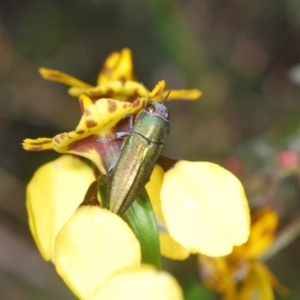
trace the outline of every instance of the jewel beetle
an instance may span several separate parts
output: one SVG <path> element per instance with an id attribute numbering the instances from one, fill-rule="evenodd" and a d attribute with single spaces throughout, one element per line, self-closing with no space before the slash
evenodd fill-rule
<path id="1" fill-rule="evenodd" d="M 136 198 L 140 195 L 141 191 L 149 180 L 156 162 L 162 151 L 170 131 L 169 112 L 163 103 L 158 103 L 150 101 L 145 108 L 138 113 L 136 117 L 130 115 L 129 125 L 130 131 L 126 133 L 121 132 L 116 134 L 116 138 L 127 136 L 122 147 L 120 155 L 109 176 L 107 192 L 107 202 L 110 210 L 115 213 L 122 215 Z"/>

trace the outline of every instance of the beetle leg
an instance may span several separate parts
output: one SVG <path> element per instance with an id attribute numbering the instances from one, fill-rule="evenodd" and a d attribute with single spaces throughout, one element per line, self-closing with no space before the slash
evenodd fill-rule
<path id="1" fill-rule="evenodd" d="M 108 172 L 108 176 L 110 176 L 112 172 L 118 161 L 117 159 L 108 169 L 107 172 Z"/>
<path id="2" fill-rule="evenodd" d="M 113 141 L 117 139 L 120 139 L 129 135 L 130 135 L 130 132 L 119 132 L 115 134 L 111 137 L 107 138 L 102 138 L 96 140 L 99 142 L 109 142 Z"/>
<path id="3" fill-rule="evenodd" d="M 109 142 L 113 141 L 117 139 L 120 139 L 129 135 L 130 135 L 131 132 L 117 132 L 116 134 L 109 138 L 101 138 L 96 141 L 103 142 Z M 124 115 L 123 119 L 128 118 L 129 118 L 129 127 L 130 131 L 132 130 L 134 121 L 134 115 L 132 114 L 127 114 L 125 115 Z"/>
<path id="4" fill-rule="evenodd" d="M 132 114 L 127 114 L 122 118 L 129 118 L 129 129 L 132 130 L 134 121 L 134 115 Z"/>

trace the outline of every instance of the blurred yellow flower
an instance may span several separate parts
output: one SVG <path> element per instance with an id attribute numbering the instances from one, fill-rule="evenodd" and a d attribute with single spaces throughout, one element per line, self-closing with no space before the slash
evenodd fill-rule
<path id="1" fill-rule="evenodd" d="M 251 229 L 249 239 L 246 243 L 233 249 L 232 253 L 224 257 L 212 257 L 201 255 L 198 256 L 201 277 L 205 285 L 223 294 L 223 300 L 246 300 L 250 299 L 265 300 L 274 300 L 273 288 L 284 295 L 288 295 L 288 290 L 279 283 L 275 277 L 262 262 L 257 259 L 270 247 L 275 235 L 275 231 L 278 223 L 278 216 L 274 210 L 266 208 L 253 213 L 251 221 Z"/>

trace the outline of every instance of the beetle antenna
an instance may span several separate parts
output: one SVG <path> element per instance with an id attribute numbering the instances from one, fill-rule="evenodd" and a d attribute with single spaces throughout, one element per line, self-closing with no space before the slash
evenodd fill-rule
<path id="1" fill-rule="evenodd" d="M 151 101 L 152 101 L 150 96 L 150 92 L 149 91 L 143 83 L 141 81 L 141 84 L 144 88 L 148 96 L 148 100 Z M 171 92 L 171 90 L 169 90 L 166 95 L 166 96 L 163 101 L 162 104 L 166 104 L 165 103 L 167 100 Z"/>
<path id="2" fill-rule="evenodd" d="M 165 103 L 171 92 L 171 90 L 169 90 L 168 93 L 167 93 L 165 98 L 162 103 L 165 104 Z"/>

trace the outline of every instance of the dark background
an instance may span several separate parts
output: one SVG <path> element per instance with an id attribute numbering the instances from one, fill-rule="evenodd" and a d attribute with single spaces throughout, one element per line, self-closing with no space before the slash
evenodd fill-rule
<path id="1" fill-rule="evenodd" d="M 252 206 L 263 206 L 264 193 L 277 170 L 276 155 L 282 150 L 288 148 L 300 152 L 300 77 L 298 69 L 300 49 L 300 2 L 296 0 L 275 1 L 233 0 L 140 1 L 136 0 L 119 1 L 111 0 L 0 0 L 0 299 L 75 299 L 55 273 L 51 264 L 42 261 L 33 242 L 28 228 L 25 204 L 25 186 L 38 166 L 58 156 L 55 152 L 28 153 L 21 149 L 21 142 L 23 138 L 51 137 L 58 133 L 74 129 L 80 116 L 78 101 L 66 94 L 67 86 L 42 80 L 37 71 L 40 66 L 60 70 L 95 85 L 98 73 L 106 57 L 113 51 L 118 51 L 125 47 L 132 48 L 135 74 L 150 90 L 160 79 L 166 79 L 168 89 L 197 88 L 203 90 L 203 97 L 196 102 L 170 101 L 168 105 L 171 112 L 171 133 L 164 154 L 173 158 L 215 161 L 225 165 L 228 157 L 239 157 L 245 171 L 243 178 Z M 267 262 L 281 282 L 294 290 L 291 299 L 300 299 L 300 239 L 296 238 Z M 278 186 L 274 196 L 266 202 L 277 209 L 284 224 L 294 217 L 300 209 L 298 174 L 294 175 Z M 253 180 L 258 173 L 263 175 L 265 185 L 252 194 Z M 186 270 L 191 266 L 187 263 L 180 266 Z"/>

